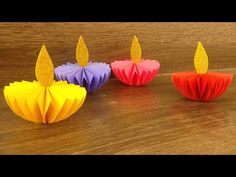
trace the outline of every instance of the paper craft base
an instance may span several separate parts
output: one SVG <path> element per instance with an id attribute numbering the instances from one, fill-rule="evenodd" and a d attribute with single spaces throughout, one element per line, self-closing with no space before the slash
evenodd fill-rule
<path id="1" fill-rule="evenodd" d="M 80 87 L 85 87 L 88 92 L 90 93 L 102 87 L 108 80 L 110 76 L 111 70 L 110 66 L 108 64 L 99 62 L 89 62 L 87 66 L 81 68 L 78 64 L 74 64 L 70 63 L 64 64 L 55 68 L 55 75 L 58 80 L 64 80 L 68 82 L 74 84 L 82 86 Z"/>
<path id="2" fill-rule="evenodd" d="M 47 124 L 60 121 L 66 119 L 78 110 L 82 105 L 84 101 L 86 96 L 86 92 L 85 88 L 72 84 L 67 84 L 66 80 L 57 82 L 54 81 L 52 85 L 48 87 L 41 86 L 37 81 L 31 82 L 25 81 L 21 81 L 23 82 L 18 82 L 10 83 L 10 85 L 4 87 L 4 95 L 7 103 L 11 109 L 15 113 L 22 118 L 35 123 L 40 123 Z"/>
<path id="3" fill-rule="evenodd" d="M 140 61 L 141 62 L 136 64 L 131 61 L 132 60 L 115 61 L 111 63 L 112 70 L 117 79 L 118 79 L 122 82 L 130 86 L 140 86 L 148 84 L 158 73 L 160 69 L 160 65 L 159 61 L 145 59 L 143 59 Z"/>
<path id="4" fill-rule="evenodd" d="M 173 73 L 172 76 L 172 82 L 181 95 L 195 101 L 202 101 L 204 102 L 212 100 L 222 95 L 227 89 L 228 88 L 232 81 L 233 75 L 231 74 L 219 73 L 209 72 L 205 74 L 201 74 L 190 72 L 181 72 L 177 73 Z"/>

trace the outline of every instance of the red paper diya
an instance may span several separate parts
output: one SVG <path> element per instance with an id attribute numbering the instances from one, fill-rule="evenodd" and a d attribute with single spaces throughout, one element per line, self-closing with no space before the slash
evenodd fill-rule
<path id="1" fill-rule="evenodd" d="M 131 60 L 115 61 L 111 63 L 111 67 L 113 72 L 117 79 L 126 84 L 132 86 L 139 86 L 147 84 L 157 75 L 160 69 L 160 65 L 159 61 L 146 59 L 141 59 L 141 49 L 140 45 L 136 36 L 135 35 L 131 46 Z"/>
<path id="2" fill-rule="evenodd" d="M 202 45 L 199 41 L 194 58 L 194 64 L 196 72 L 183 72 L 173 73 L 172 76 L 172 81 L 176 88 L 181 94 L 183 96 L 195 101 L 202 101 L 204 102 L 215 99 L 224 93 L 232 82 L 233 75 L 231 74 L 222 73 L 214 72 L 207 72 L 208 70 L 208 57 L 205 50 Z"/>

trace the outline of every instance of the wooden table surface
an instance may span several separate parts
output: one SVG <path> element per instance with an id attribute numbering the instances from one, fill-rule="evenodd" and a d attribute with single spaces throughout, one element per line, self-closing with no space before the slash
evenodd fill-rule
<path id="1" fill-rule="evenodd" d="M 24 120 L 15 115 L 6 104 L 2 90 L 0 94 L 0 154 L 236 154 L 236 83 L 234 79 L 227 92 L 216 100 L 206 103 L 194 102 L 184 98 L 177 92 L 171 82 L 171 73 L 178 71 L 194 71 L 193 58 L 197 43 L 201 39 L 209 57 L 209 70 L 236 74 L 236 23 L 0 23 L 0 90 L 11 82 L 25 80 L 35 80 L 34 69 L 38 53 L 43 42 L 47 47 L 55 66 L 68 62 L 73 62 L 75 57 L 75 48 L 79 35 L 83 35 L 89 49 L 91 60 L 101 61 L 109 63 L 116 59 L 129 58 L 129 50 L 133 35 L 137 35 L 143 50 L 143 58 L 158 59 L 161 64 L 161 71 L 149 85 L 141 87 L 129 87 L 119 82 L 113 75 L 104 87 L 91 94 L 88 94 L 85 102 L 81 109 L 68 119 L 54 124 L 48 125 L 35 124 Z"/>

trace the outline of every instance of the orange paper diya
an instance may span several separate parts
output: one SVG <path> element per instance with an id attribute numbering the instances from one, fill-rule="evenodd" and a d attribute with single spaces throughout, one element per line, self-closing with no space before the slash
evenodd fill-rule
<path id="1" fill-rule="evenodd" d="M 199 41 L 194 58 L 194 64 L 196 72 L 197 73 L 191 72 L 183 72 L 173 73 L 172 76 L 172 81 L 176 88 L 180 93 L 183 96 L 195 101 L 202 101 L 204 102 L 215 99 L 224 93 L 232 82 L 233 75 L 224 73 L 208 72 L 208 57 L 201 43 Z"/>
<path id="2" fill-rule="evenodd" d="M 15 113 L 22 118 L 36 123 L 42 123 L 44 124 L 56 122 L 63 120 L 67 118 L 77 111 L 82 105 L 85 99 L 86 95 L 86 91 L 84 87 L 80 87 L 73 84 L 69 84 L 65 81 L 60 81 L 58 82 L 54 81 L 54 67 L 50 57 L 47 51 L 45 46 L 43 45 L 39 54 L 36 64 L 35 70 L 37 81 L 30 82 L 26 81 L 10 83 L 10 85 L 4 87 L 4 95 L 7 103 L 11 109 Z"/>
<path id="3" fill-rule="evenodd" d="M 148 84 L 158 73 L 160 68 L 160 64 L 159 61 L 152 60 L 146 59 L 142 59 L 141 54 L 142 53 L 140 45 L 136 36 L 134 36 L 133 41 L 131 47 L 131 60 L 115 61 L 111 63 L 111 67 L 114 74 L 120 81 L 128 85 L 133 86 L 138 86 Z"/>

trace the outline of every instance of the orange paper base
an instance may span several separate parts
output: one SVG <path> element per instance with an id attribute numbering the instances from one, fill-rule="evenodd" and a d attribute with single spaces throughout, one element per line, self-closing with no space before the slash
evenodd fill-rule
<path id="1" fill-rule="evenodd" d="M 183 96 L 196 101 L 202 101 L 204 102 L 215 99 L 224 93 L 232 82 L 233 75 L 231 74 L 219 73 L 209 72 L 205 74 L 201 74 L 190 72 L 181 72 L 177 73 L 173 73 L 172 76 L 172 81 L 176 88 L 181 94 Z"/>

